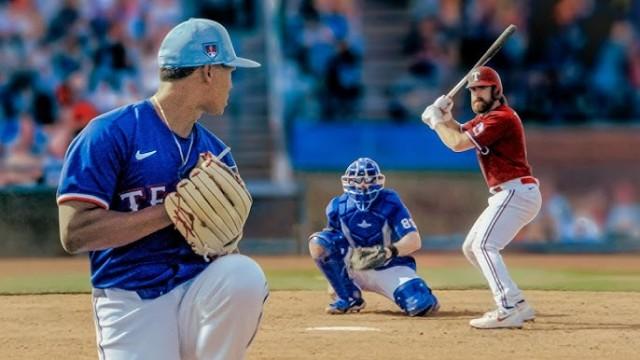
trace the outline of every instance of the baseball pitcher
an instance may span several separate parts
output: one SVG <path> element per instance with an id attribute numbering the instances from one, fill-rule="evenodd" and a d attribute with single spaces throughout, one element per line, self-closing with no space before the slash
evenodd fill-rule
<path id="1" fill-rule="evenodd" d="M 160 47 L 159 56 L 161 86 L 153 97 L 114 110 L 97 117 L 74 139 L 66 155 L 57 197 L 62 245 L 70 253 L 89 251 L 93 292 L 93 308 L 99 358 L 113 360 L 242 359 L 257 330 L 268 291 L 264 274 L 255 261 L 236 252 L 252 202 L 227 145 L 197 122 L 204 112 L 217 116 L 223 113 L 231 87 L 231 73 L 237 67 L 258 67 L 258 63 L 236 56 L 226 29 L 216 22 L 205 19 L 191 19 L 178 25 L 167 34 Z"/>
<path id="2" fill-rule="evenodd" d="M 464 242 L 462 250 L 467 259 L 482 272 L 493 294 L 497 309 L 486 313 L 480 318 L 470 320 L 470 325 L 475 328 L 521 328 L 524 322 L 535 319 L 535 311 L 525 300 L 521 291 L 511 278 L 499 252 L 514 239 L 517 233 L 537 215 L 541 206 L 541 198 L 537 179 L 532 176 L 532 171 L 527 159 L 523 125 L 517 113 L 509 107 L 503 94 L 502 84 L 498 73 L 488 66 L 482 66 L 469 73 L 466 86 L 470 90 L 472 110 L 478 115 L 461 126 L 452 116 L 453 101 L 443 94 L 422 113 L 422 121 L 435 131 L 444 144 L 452 150 L 458 152 L 475 148 L 482 172 L 492 195 L 488 200 L 488 205 L 473 225 Z"/>
<path id="3" fill-rule="evenodd" d="M 311 256 L 335 292 L 334 301 L 326 310 L 329 314 L 341 314 L 359 311 L 365 307 L 362 291 L 372 291 L 382 295 L 393 301 L 409 316 L 423 316 L 434 313 L 439 309 L 439 302 L 425 281 L 416 274 L 416 261 L 410 255 L 421 248 L 421 239 L 411 215 L 400 199 L 397 193 L 384 187 L 385 178 L 376 162 L 368 158 L 360 158 L 349 165 L 341 179 L 344 193 L 332 199 L 326 209 L 328 224 L 324 230 L 310 235 L 309 248 Z"/>

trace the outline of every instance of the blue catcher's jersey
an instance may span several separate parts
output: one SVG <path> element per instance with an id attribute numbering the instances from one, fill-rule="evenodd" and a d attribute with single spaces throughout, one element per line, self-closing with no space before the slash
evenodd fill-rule
<path id="1" fill-rule="evenodd" d="M 226 144 L 196 122 L 191 135 L 193 143 L 189 154 L 191 139 L 176 138 L 187 160 L 184 166 L 172 132 L 155 111 L 148 99 L 106 113 L 92 120 L 72 142 L 67 152 L 57 195 L 59 204 L 69 200 L 79 200 L 93 203 L 110 210 L 125 212 L 131 212 L 162 203 L 166 193 L 173 192 L 178 181 L 185 176 L 196 164 L 200 153 L 208 151 L 216 155 L 226 149 Z M 143 298 L 154 298 L 163 294 L 200 273 L 209 264 L 200 256 L 195 254 L 179 232 L 170 226 L 123 247 L 89 252 L 91 267 L 91 283 L 96 288 L 118 288 L 135 291 Z M 235 162 L 228 152 L 221 160 L 235 170 Z"/>
<path id="2" fill-rule="evenodd" d="M 398 241 L 410 232 L 417 231 L 415 224 L 408 210 L 404 205 L 395 191 L 388 189 L 382 189 L 377 197 L 368 209 L 364 211 L 359 210 L 353 200 L 346 194 L 333 198 L 327 207 L 328 228 L 342 232 L 351 247 L 368 247 L 376 245 L 382 245 L 387 246 Z M 416 269 L 415 259 L 411 256 L 395 257 L 383 266 L 376 269 L 379 270 L 394 266 L 403 265 Z"/>

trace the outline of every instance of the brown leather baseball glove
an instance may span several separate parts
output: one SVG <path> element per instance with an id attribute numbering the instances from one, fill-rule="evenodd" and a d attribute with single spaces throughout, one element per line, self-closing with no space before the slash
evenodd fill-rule
<path id="1" fill-rule="evenodd" d="M 191 246 L 194 252 L 205 257 L 205 259 L 230 253 L 236 250 L 252 205 L 252 198 L 238 173 L 209 153 L 201 155 L 201 160 L 198 166 L 192 170 L 188 178 L 181 180 L 177 185 L 176 191 L 167 195 L 164 201 L 166 211 L 177 229 Z"/>

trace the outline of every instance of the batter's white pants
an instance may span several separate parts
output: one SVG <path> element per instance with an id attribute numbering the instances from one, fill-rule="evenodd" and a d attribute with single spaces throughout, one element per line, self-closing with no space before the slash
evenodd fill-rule
<path id="1" fill-rule="evenodd" d="M 175 288 L 168 293 L 152 300 L 142 300 L 136 292 L 117 289 L 94 289 L 93 301 L 99 358 L 109 360 L 140 360 L 213 359 L 224 360 L 243 359 L 247 350 L 257 331 L 268 290 L 264 273 L 257 263 L 245 255 L 233 254 L 216 259 L 201 273 L 193 279 Z"/>
<path id="2" fill-rule="evenodd" d="M 512 241 L 519 231 L 537 215 L 541 206 L 541 195 L 537 184 L 521 184 L 519 180 L 514 180 L 500 185 L 503 190 L 491 196 L 488 200 L 488 206 L 473 225 L 463 244 L 463 253 L 472 264 L 481 271 L 488 283 L 498 307 L 508 308 L 513 306 L 523 298 L 521 291 L 510 276 L 500 253 L 503 248 Z"/>

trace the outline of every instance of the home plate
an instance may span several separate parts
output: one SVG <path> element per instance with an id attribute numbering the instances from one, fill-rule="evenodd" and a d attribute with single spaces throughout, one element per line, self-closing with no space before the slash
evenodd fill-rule
<path id="1" fill-rule="evenodd" d="M 381 331 L 381 329 L 372 327 L 354 326 L 324 326 L 320 327 L 311 327 L 304 329 L 307 331 Z"/>

